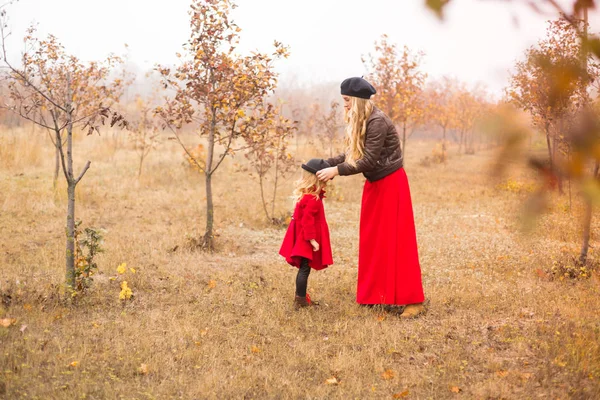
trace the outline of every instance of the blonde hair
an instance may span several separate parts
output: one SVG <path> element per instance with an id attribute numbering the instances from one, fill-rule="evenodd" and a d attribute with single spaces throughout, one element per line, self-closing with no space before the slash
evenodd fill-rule
<path id="1" fill-rule="evenodd" d="M 346 162 L 352 166 L 356 166 L 356 160 L 361 159 L 364 155 L 366 127 L 367 120 L 370 116 L 374 107 L 372 100 L 350 96 L 350 110 L 345 112 L 344 120 L 347 124 L 346 131 Z"/>
<path id="2" fill-rule="evenodd" d="M 327 182 L 320 181 L 315 174 L 309 172 L 303 169 L 301 177 L 295 183 L 295 189 L 293 193 L 294 204 L 301 200 L 301 199 L 305 194 L 309 194 L 314 195 L 318 200 L 321 191 L 325 189 L 327 185 Z"/>

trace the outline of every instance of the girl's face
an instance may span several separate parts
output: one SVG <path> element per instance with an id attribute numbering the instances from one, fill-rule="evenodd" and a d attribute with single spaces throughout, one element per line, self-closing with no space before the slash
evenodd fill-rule
<path id="1" fill-rule="evenodd" d="M 349 112 L 351 107 L 351 98 L 348 96 L 344 96 L 346 95 L 342 96 L 344 103 L 344 109 L 347 111 L 345 112 Z"/>

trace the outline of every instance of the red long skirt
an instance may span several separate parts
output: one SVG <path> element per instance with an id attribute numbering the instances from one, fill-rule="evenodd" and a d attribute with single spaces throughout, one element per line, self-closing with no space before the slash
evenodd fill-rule
<path id="1" fill-rule="evenodd" d="M 382 179 L 372 182 L 367 181 L 364 186 L 361 211 L 360 226 L 357 303 L 364 304 L 385 304 L 404 305 L 424 302 L 424 298 L 418 254 L 413 212 L 407 176 L 403 168 L 400 169 Z"/>

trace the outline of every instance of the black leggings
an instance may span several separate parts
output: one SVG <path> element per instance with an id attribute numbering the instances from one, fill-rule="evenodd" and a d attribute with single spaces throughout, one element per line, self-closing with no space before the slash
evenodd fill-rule
<path id="1" fill-rule="evenodd" d="M 307 285 L 308 278 L 310 273 L 311 269 L 309 265 L 309 260 L 305 258 L 302 258 L 300 267 L 297 274 L 296 281 L 296 296 L 302 297 L 306 297 Z"/>

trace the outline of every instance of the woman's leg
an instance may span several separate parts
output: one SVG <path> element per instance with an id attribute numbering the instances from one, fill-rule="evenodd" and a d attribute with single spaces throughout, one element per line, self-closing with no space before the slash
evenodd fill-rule
<path id="1" fill-rule="evenodd" d="M 300 267 L 297 274 L 296 281 L 296 296 L 306 298 L 307 287 L 307 283 L 311 268 L 310 268 L 309 264 L 309 260 L 305 258 L 302 258 Z"/>

